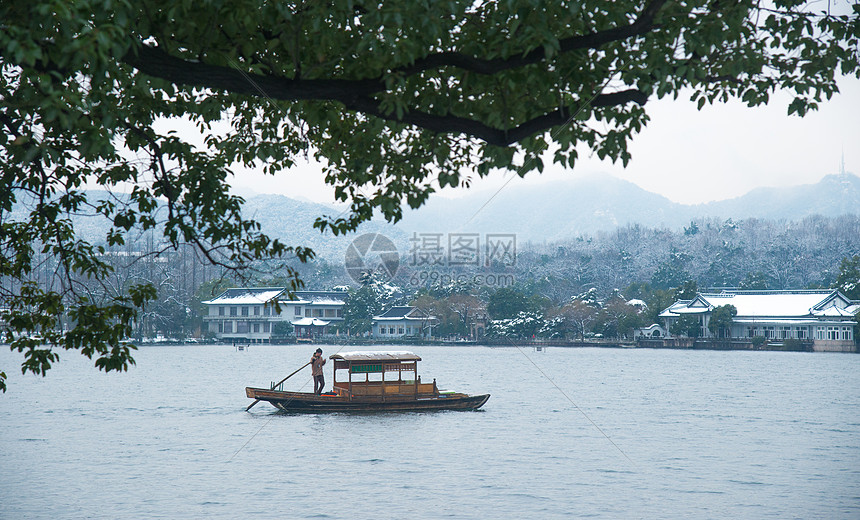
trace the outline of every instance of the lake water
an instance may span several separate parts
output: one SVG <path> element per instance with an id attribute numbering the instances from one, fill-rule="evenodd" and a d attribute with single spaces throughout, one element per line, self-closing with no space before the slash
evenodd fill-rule
<path id="1" fill-rule="evenodd" d="M 122 374 L 103 374 L 77 353 L 65 353 L 46 378 L 19 374 L 20 354 L 0 349 L 0 366 L 9 376 L 9 391 L 0 397 L 0 519 L 141 519 L 446 518 L 469 519 L 518 518 L 860 518 L 860 356 L 853 354 L 549 348 L 415 347 L 424 381 L 436 378 L 441 389 L 493 394 L 480 412 L 300 415 L 281 414 L 264 401 L 248 412 L 244 386 L 268 386 L 307 362 L 315 346 L 252 346 L 244 352 L 229 346 L 145 347 L 136 353 L 137 366 Z M 287 381 L 288 389 L 312 388 L 309 368 Z M 340 347 L 322 346 L 327 357 Z"/>

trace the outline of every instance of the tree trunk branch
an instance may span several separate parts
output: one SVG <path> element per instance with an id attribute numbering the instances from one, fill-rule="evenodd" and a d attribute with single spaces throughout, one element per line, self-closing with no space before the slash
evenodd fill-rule
<path id="1" fill-rule="evenodd" d="M 564 107 L 507 129 L 494 128 L 476 120 L 453 116 L 439 116 L 411 110 L 399 118 L 380 109 L 380 103 L 371 96 L 386 90 L 384 79 L 292 79 L 243 72 L 237 69 L 182 59 L 171 55 L 157 47 L 140 45 L 122 59 L 125 63 L 148 75 L 182 85 L 196 86 L 235 93 L 288 101 L 311 100 L 340 101 L 349 109 L 385 119 L 413 125 L 440 133 L 458 133 L 471 136 L 498 146 L 508 146 L 538 132 L 563 123 L 570 117 L 569 110 Z M 526 54 L 506 59 L 485 60 L 451 52 L 434 54 L 392 72 L 413 75 L 426 70 L 450 66 L 482 74 L 493 74 L 506 70 L 540 62 L 546 59 L 543 49 L 536 49 Z M 634 22 L 625 26 L 560 40 L 560 52 L 567 52 L 578 49 L 596 48 L 608 43 L 644 34 L 653 29 L 655 16 L 667 0 L 652 0 Z M 647 101 L 647 96 L 639 90 L 632 89 L 614 93 L 598 95 L 590 104 L 595 107 L 605 107 L 635 102 L 641 105 Z"/>

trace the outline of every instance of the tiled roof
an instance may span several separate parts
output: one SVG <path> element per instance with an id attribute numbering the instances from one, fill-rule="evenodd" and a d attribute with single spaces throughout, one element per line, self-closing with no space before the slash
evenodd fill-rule
<path id="1" fill-rule="evenodd" d="M 406 317 L 411 314 L 413 310 L 418 310 L 414 307 L 410 306 L 396 306 L 391 308 L 382 314 L 373 318 L 402 318 Z"/>

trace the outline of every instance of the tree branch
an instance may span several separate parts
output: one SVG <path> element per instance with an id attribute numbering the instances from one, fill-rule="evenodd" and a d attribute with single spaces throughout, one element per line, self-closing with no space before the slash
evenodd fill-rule
<path id="1" fill-rule="evenodd" d="M 454 67 L 467 71 L 488 75 L 541 62 L 546 58 L 543 48 L 537 48 L 524 55 L 488 60 L 468 56 L 455 52 L 435 53 L 416 61 L 411 65 L 393 70 L 408 76 L 427 70 L 445 67 Z M 560 53 L 581 49 L 594 49 L 608 43 L 647 33 L 655 27 L 654 18 L 661 7 L 665 4 L 667 0 L 653 0 L 642 12 L 636 20 L 629 25 L 566 38 L 559 41 Z"/>
<path id="2" fill-rule="evenodd" d="M 288 101 L 307 100 L 326 100 L 342 102 L 347 108 L 392 121 L 413 125 L 440 133 L 459 133 L 476 137 L 496 146 L 508 146 L 538 132 L 563 123 L 570 117 L 569 110 L 562 108 L 525 122 L 512 129 L 493 128 L 479 121 L 455 116 L 438 116 L 412 110 L 400 117 L 381 111 L 379 102 L 371 95 L 387 90 L 382 78 L 353 80 L 331 79 L 315 80 L 291 79 L 246 73 L 236 69 L 177 58 L 156 47 L 141 45 L 123 58 L 124 62 L 146 74 L 175 83 Z M 543 49 L 536 49 L 524 55 L 505 59 L 484 60 L 452 52 L 434 54 L 391 72 L 413 75 L 426 70 L 450 66 L 482 74 L 491 74 L 540 62 L 546 59 Z M 599 47 L 607 43 L 644 34 L 653 29 L 655 16 L 667 0 L 652 0 L 632 24 L 560 40 L 560 52 Z M 590 104 L 595 107 L 605 107 L 635 102 L 641 105 L 647 101 L 647 96 L 639 90 L 632 89 L 620 92 L 598 95 Z"/>
<path id="3" fill-rule="evenodd" d="M 141 46 L 137 54 L 126 56 L 125 62 L 143 72 L 175 83 L 198 86 L 257 96 L 261 95 L 280 100 L 330 100 L 342 102 L 347 108 L 388 120 L 413 125 L 440 133 L 460 133 L 478 138 L 497 146 L 507 146 L 545 129 L 564 123 L 570 116 L 569 110 L 562 108 L 525 122 L 512 129 L 497 129 L 475 120 L 454 116 L 439 116 L 416 111 L 407 112 L 400 118 L 380 110 L 380 102 L 368 96 L 385 89 L 381 81 L 373 80 L 294 80 L 257 75 L 253 78 L 235 69 L 186 61 L 169 55 L 157 48 Z M 647 101 L 647 96 L 639 90 L 631 89 L 615 93 L 598 95 L 590 104 L 595 107 L 605 107 L 624 104 L 632 101 L 642 105 Z"/>
<path id="4" fill-rule="evenodd" d="M 417 111 L 406 112 L 400 117 L 381 111 L 378 101 L 367 97 L 361 97 L 344 102 L 347 108 L 388 120 L 418 126 L 439 133 L 461 133 L 478 138 L 492 145 L 504 147 L 540 132 L 567 122 L 571 116 L 570 110 L 564 107 L 534 118 L 510 129 L 497 129 L 475 120 L 450 115 L 440 116 Z M 590 103 L 593 107 L 614 106 L 634 102 L 644 106 L 648 96 L 636 89 L 631 89 L 614 93 L 597 95 Z"/>
<path id="5" fill-rule="evenodd" d="M 368 95 L 385 90 L 384 84 L 378 80 L 341 80 L 337 79 L 315 80 L 293 80 L 285 78 L 246 73 L 236 69 L 177 58 L 158 48 L 142 44 L 122 58 L 123 62 L 148 75 L 178 84 L 228 91 L 233 93 L 268 97 L 273 99 L 297 101 L 302 100 L 340 100 L 358 95 Z"/>

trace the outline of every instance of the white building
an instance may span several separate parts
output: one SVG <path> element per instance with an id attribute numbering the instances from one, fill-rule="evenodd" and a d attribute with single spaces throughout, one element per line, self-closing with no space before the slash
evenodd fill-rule
<path id="1" fill-rule="evenodd" d="M 638 328 L 634 329 L 634 339 L 640 339 L 644 338 L 653 339 L 657 339 L 662 338 L 666 336 L 666 331 L 663 327 L 658 324 L 653 324 L 648 327 Z"/>
<path id="2" fill-rule="evenodd" d="M 860 308 L 860 301 L 848 299 L 837 290 L 799 290 L 795 291 L 736 291 L 716 293 L 698 293 L 694 299 L 676 301 L 658 316 L 664 320 L 666 330 L 670 331 L 674 322 L 684 315 L 695 316 L 699 322 L 701 337 L 708 338 L 715 337 L 708 327 L 713 309 L 725 305 L 733 305 L 738 313 L 733 319 L 730 334 L 731 338 L 752 338 L 760 335 L 773 344 L 788 339 L 812 341 L 814 351 L 855 351 L 854 334 L 855 316 Z"/>
<path id="3" fill-rule="evenodd" d="M 277 331 L 279 323 L 290 323 L 293 328 L 293 334 L 300 338 L 330 333 L 330 326 L 343 320 L 342 309 L 348 293 L 341 291 L 294 291 L 294 299 L 288 299 L 288 290 L 282 287 L 266 288 L 230 288 L 212 300 L 201 302 L 208 306 L 208 315 L 204 317 L 208 330 L 220 340 L 231 342 L 270 343 L 273 333 Z"/>
<path id="4" fill-rule="evenodd" d="M 379 316 L 374 316 L 372 320 L 372 334 L 374 338 L 385 339 L 391 339 L 409 336 L 432 337 L 432 328 L 436 318 L 415 307 L 409 306 L 395 306 Z"/>

